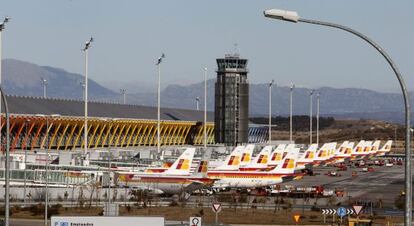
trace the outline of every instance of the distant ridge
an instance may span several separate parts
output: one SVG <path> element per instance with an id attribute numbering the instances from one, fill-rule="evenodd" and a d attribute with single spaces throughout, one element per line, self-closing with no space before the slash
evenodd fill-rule
<path id="1" fill-rule="evenodd" d="M 323 87 L 316 90 L 321 93 L 321 115 L 345 118 L 358 118 L 383 120 L 403 123 L 403 102 L 401 94 L 378 92 L 366 89 L 352 88 L 339 88 Z M 83 79 L 82 75 L 68 72 L 62 69 L 46 66 L 40 66 L 30 63 L 13 59 L 5 59 L 3 63 L 3 85 L 8 95 L 29 96 L 42 97 L 43 90 L 40 79 L 44 78 L 48 80 L 47 92 L 49 97 L 67 100 L 71 99 L 82 100 L 82 88 L 80 84 Z M 204 100 L 203 95 L 204 83 L 201 82 L 184 86 L 175 84 L 167 86 L 161 93 L 161 105 L 164 107 L 190 109 L 196 109 L 195 97 L 200 97 L 201 107 Z M 268 84 L 250 84 L 250 116 L 263 116 L 268 114 Z M 90 78 L 89 83 L 89 100 L 97 102 L 120 103 L 120 94 L 112 90 L 113 87 L 104 87 Z M 278 86 L 273 89 L 272 98 L 273 102 L 272 111 L 275 115 L 289 115 L 289 87 L 283 86 Z M 295 88 L 294 93 L 293 109 L 295 115 L 309 115 L 309 88 Z M 143 92 L 139 93 L 128 93 L 127 98 L 128 104 L 152 106 L 156 105 L 156 97 L 155 92 Z M 214 104 L 214 80 L 209 80 L 207 105 L 209 110 L 213 110 Z M 414 107 L 414 92 L 410 92 L 411 102 Z M 316 94 L 314 100 L 314 112 L 316 112 Z"/>
<path id="2" fill-rule="evenodd" d="M 79 82 L 83 81 L 83 76 L 78 74 L 68 72 L 62 69 L 45 66 L 40 66 L 30 63 L 13 59 L 5 59 L 3 62 L 3 84 L 5 88 L 5 92 L 10 95 L 31 96 L 43 96 L 43 88 L 41 82 L 41 78 L 46 79 L 48 83 L 47 88 L 47 96 L 49 97 L 71 99 L 82 99 L 82 87 Z M 113 99 L 116 93 L 104 87 L 90 79 L 89 82 L 89 94 L 91 100 L 108 100 Z"/>

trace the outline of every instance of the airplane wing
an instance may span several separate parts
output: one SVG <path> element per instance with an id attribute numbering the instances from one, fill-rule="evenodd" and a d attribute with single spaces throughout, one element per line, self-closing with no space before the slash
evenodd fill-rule
<path id="1" fill-rule="evenodd" d="M 164 192 L 160 189 L 152 188 L 147 186 L 135 185 L 130 187 L 132 188 L 131 189 L 141 190 L 146 191 L 148 191 L 153 194 L 163 194 Z"/>
<path id="2" fill-rule="evenodd" d="M 192 192 L 196 190 L 201 189 L 207 186 L 207 184 L 201 181 L 195 180 L 188 180 L 192 183 L 190 183 L 184 187 L 184 191 L 187 192 L 191 193 Z"/>

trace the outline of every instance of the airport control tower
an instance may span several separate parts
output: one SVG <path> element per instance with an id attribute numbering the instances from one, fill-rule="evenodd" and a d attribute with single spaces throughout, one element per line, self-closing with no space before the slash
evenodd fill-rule
<path id="1" fill-rule="evenodd" d="M 247 76 L 247 59 L 243 59 L 237 54 L 226 54 L 224 58 L 217 59 L 218 68 L 217 71 L 217 78 L 215 86 L 215 139 L 216 143 L 223 143 L 227 145 L 235 145 L 249 142 L 248 141 L 248 120 L 249 98 L 249 86 Z"/>

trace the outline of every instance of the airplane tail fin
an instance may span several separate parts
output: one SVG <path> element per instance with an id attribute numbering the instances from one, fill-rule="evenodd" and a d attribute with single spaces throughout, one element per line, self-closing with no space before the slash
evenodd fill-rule
<path id="1" fill-rule="evenodd" d="M 211 157 L 211 149 L 207 149 L 204 153 L 198 165 L 193 174 L 196 175 L 202 175 L 200 176 L 205 177 L 207 176 L 208 166 L 208 161 Z"/>
<path id="2" fill-rule="evenodd" d="M 187 148 L 181 155 L 173 164 L 172 166 L 162 173 L 165 173 L 163 174 L 183 175 L 190 174 L 190 170 L 193 159 L 195 152 L 195 148 Z"/>
<path id="3" fill-rule="evenodd" d="M 344 152 L 344 154 L 350 155 L 351 153 L 352 155 L 352 151 L 354 147 L 354 142 L 349 142 Z"/>
<path id="4" fill-rule="evenodd" d="M 214 169 L 217 170 L 235 170 L 239 169 L 240 165 L 240 161 L 242 153 L 242 151 L 246 148 L 243 146 L 237 146 L 233 151 L 225 160 L 222 165 L 219 166 Z"/>
<path id="5" fill-rule="evenodd" d="M 366 141 L 364 145 L 363 152 L 364 154 L 368 154 L 371 150 L 373 143 L 372 145 L 372 141 Z"/>
<path id="6" fill-rule="evenodd" d="M 312 144 L 312 145 L 308 147 L 308 148 L 304 153 L 302 157 L 302 159 L 309 160 L 310 160 L 314 159 L 315 155 L 316 150 L 317 152 L 318 145 L 316 144 Z"/>
<path id="7" fill-rule="evenodd" d="M 380 152 L 386 153 L 391 151 L 393 141 L 392 140 L 388 140 L 382 147 L 380 150 Z"/>
<path id="8" fill-rule="evenodd" d="M 346 150 L 347 149 L 349 145 L 349 141 L 344 141 L 339 147 L 336 151 L 336 154 L 345 154 Z"/>
<path id="9" fill-rule="evenodd" d="M 282 151 L 286 148 L 286 144 L 280 144 L 275 148 L 274 152 L 277 151 Z"/>
<path id="10" fill-rule="evenodd" d="M 257 164 L 267 164 L 268 162 L 270 153 L 272 149 L 272 146 L 265 146 L 261 151 L 257 157 L 255 159 L 254 163 Z"/>
<path id="11" fill-rule="evenodd" d="M 336 142 L 332 142 L 331 144 L 330 142 L 329 153 L 329 157 L 333 157 L 335 154 L 337 144 Z"/>
<path id="12" fill-rule="evenodd" d="M 269 171 L 273 173 L 284 174 L 293 174 L 295 170 L 296 166 L 297 159 L 299 152 L 300 149 L 298 148 L 293 148 L 295 149 L 291 149 L 288 153 L 283 159 L 281 163 L 279 164 L 273 170 Z"/>
<path id="13" fill-rule="evenodd" d="M 359 154 L 363 152 L 365 140 L 361 140 L 355 147 L 354 146 L 353 153 Z"/>
<path id="14" fill-rule="evenodd" d="M 252 144 L 248 144 L 250 145 L 247 145 L 242 153 L 240 163 L 241 166 L 246 165 L 250 163 L 252 158 L 253 151 L 255 147 L 256 146 Z"/>
<path id="15" fill-rule="evenodd" d="M 378 152 L 380 148 L 379 148 L 381 140 L 380 142 L 380 140 L 376 140 L 372 145 L 371 150 L 371 152 L 375 152 L 374 153 Z"/>

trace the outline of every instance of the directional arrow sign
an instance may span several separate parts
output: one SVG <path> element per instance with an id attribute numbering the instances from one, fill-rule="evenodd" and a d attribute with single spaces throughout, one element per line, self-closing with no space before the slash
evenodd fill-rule
<path id="1" fill-rule="evenodd" d="M 353 208 L 355 212 L 356 215 L 359 215 L 363 208 L 363 206 L 358 205 L 354 205 Z"/>
<path id="2" fill-rule="evenodd" d="M 221 211 L 221 203 L 214 203 L 213 202 L 212 207 L 213 212 L 218 213 Z"/>
<path id="3" fill-rule="evenodd" d="M 298 223 L 299 223 L 299 222 L 301 215 L 297 214 L 296 213 L 293 217 L 295 222 Z"/>
<path id="4" fill-rule="evenodd" d="M 355 214 L 355 212 L 353 208 L 349 208 L 345 209 L 347 210 L 347 215 Z"/>
<path id="5" fill-rule="evenodd" d="M 337 212 L 337 210 L 335 209 L 322 209 L 322 214 L 331 215 L 338 213 Z"/>

